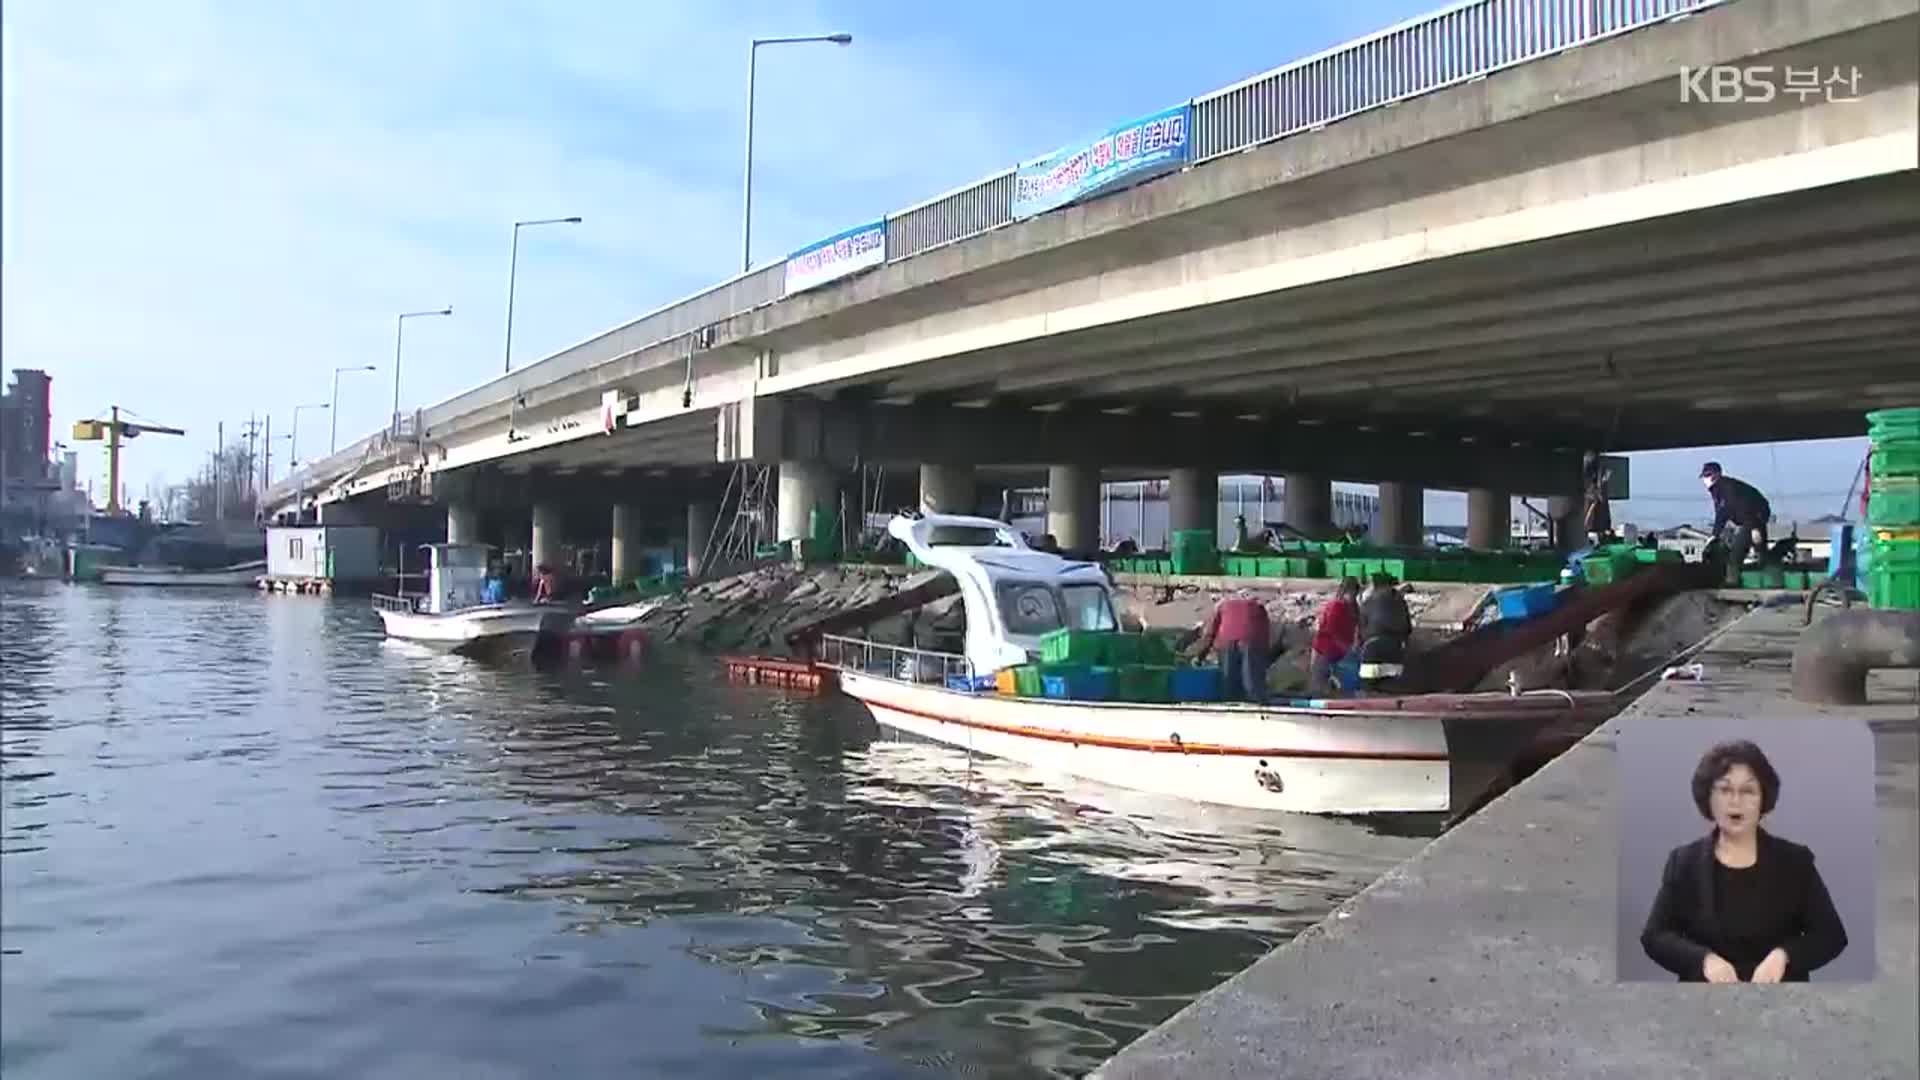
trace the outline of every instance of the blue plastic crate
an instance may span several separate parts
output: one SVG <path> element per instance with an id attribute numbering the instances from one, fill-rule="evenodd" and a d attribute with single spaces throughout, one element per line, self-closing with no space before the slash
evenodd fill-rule
<path id="1" fill-rule="evenodd" d="M 946 689 L 970 693 L 993 692 L 996 688 L 996 678 L 991 675 L 981 676 L 949 675 L 945 681 Z"/>
<path id="2" fill-rule="evenodd" d="M 1093 701 L 1102 701 L 1111 699 L 1113 678 L 1110 672 L 1091 669 L 1086 669 L 1078 672 L 1042 675 L 1044 696 L 1051 699 Z"/>
<path id="3" fill-rule="evenodd" d="M 1171 699 L 1176 702 L 1213 702 L 1223 698 L 1222 670 L 1216 666 L 1177 668 L 1170 675 Z"/>
<path id="4" fill-rule="evenodd" d="M 1551 612 L 1557 605 L 1558 597 L 1556 588 L 1552 583 L 1533 586 L 1504 590 L 1495 595 L 1501 619 L 1526 620 Z"/>

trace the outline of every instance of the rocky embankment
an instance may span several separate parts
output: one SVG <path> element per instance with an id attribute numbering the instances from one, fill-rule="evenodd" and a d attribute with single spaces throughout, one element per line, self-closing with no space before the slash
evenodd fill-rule
<path id="1" fill-rule="evenodd" d="M 718 652 L 786 655 L 786 634 L 801 625 L 930 581 L 938 572 L 874 567 L 813 568 L 770 566 L 700 585 L 664 602 L 643 622 L 653 638 Z M 1596 621 L 1585 641 L 1565 655 L 1543 648 L 1489 674 L 1483 688 L 1505 688 L 1513 671 L 1523 687 L 1616 688 L 1703 637 L 1745 608 L 1699 592 L 1673 596 L 1630 619 L 1615 614 Z M 1330 581 L 1247 584 L 1226 578 L 1205 586 L 1122 574 L 1115 596 L 1124 624 L 1197 632 L 1220 596 L 1244 589 L 1263 599 L 1276 629 L 1277 648 L 1270 681 L 1275 691 L 1304 687 L 1314 615 L 1334 587 Z M 1490 587 L 1471 584 L 1415 584 L 1408 589 L 1408 603 L 1416 621 L 1415 650 L 1455 633 Z M 948 597 L 912 615 L 892 616 L 868 627 L 863 636 L 889 643 L 928 642 L 933 632 L 959 630 L 958 597 Z"/>

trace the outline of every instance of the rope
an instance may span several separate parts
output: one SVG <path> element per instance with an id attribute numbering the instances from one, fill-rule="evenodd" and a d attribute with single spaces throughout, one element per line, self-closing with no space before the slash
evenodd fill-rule
<path id="1" fill-rule="evenodd" d="M 1650 678 L 1657 678 L 1660 674 L 1680 661 L 1702 650 L 1729 632 L 1742 620 L 1744 616 L 1729 620 L 1728 623 L 1694 644 L 1685 647 L 1610 693 L 1617 697 L 1622 696 L 1639 683 Z"/>

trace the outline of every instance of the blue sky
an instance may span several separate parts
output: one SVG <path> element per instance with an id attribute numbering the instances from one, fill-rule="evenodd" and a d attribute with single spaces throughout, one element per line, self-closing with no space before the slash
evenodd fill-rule
<path id="1" fill-rule="evenodd" d="M 516 367 L 721 279 L 738 269 L 746 43 L 749 37 L 848 31 L 856 43 L 764 49 L 760 60 L 754 207 L 756 262 L 982 176 L 1108 123 L 1157 109 L 1431 9 L 1433 0 L 1354 0 L 1339 4 L 973 2 L 962 9 L 879 3 L 615 4 L 130 2 L 16 0 L 5 7 L 4 343 L 7 366 L 40 366 L 53 373 L 56 430 L 117 403 L 191 435 L 140 440 L 129 453 L 130 487 L 192 472 L 213 444 L 214 428 L 269 411 L 283 434 L 296 404 L 327 401 L 334 367 L 374 363 L 380 371 L 343 375 L 338 423 L 342 444 L 383 422 L 391 406 L 394 313 L 452 304 L 453 318 L 409 321 L 401 397 L 408 407 L 443 399 L 499 372 L 511 221 L 580 214 L 584 224 L 523 231 L 513 334 Z M 1845 490 L 1862 443 L 1780 449 L 1781 492 Z M 1636 465 L 1637 489 L 1690 496 L 1697 453 Z M 1716 451 L 1728 468 L 1768 486 L 1774 456 L 1766 447 Z M 326 451 L 328 414 L 302 413 L 300 456 Z M 1826 512 L 1837 495 L 1806 499 L 1806 514 Z M 103 475 L 98 453 L 87 449 L 82 470 Z"/>

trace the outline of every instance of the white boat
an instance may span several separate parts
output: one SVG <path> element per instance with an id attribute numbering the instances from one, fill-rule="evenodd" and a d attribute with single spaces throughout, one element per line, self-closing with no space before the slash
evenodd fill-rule
<path id="1" fill-rule="evenodd" d="M 970 751 L 1130 789 L 1222 805 L 1295 812 L 1341 814 L 1450 810 L 1451 776 L 1447 723 L 1462 717 L 1456 696 L 1447 707 L 1422 708 L 1418 698 L 1381 699 L 1378 709 L 1350 700 L 1335 708 L 1217 703 L 1157 704 L 1013 697 L 980 689 L 982 675 L 1038 659 L 1041 635 L 1062 628 L 1097 631 L 1117 629 L 1109 581 L 1099 566 L 1033 550 L 1013 527 L 991 519 L 931 515 L 893 520 L 888 528 L 926 566 L 946 571 L 956 579 L 966 615 L 965 654 L 944 654 L 829 635 L 821 639 L 821 664 L 836 669 L 841 690 L 862 702 L 881 724 Z M 1538 698 L 1488 702 L 1502 716 L 1530 724 L 1551 712 Z"/>
<path id="2" fill-rule="evenodd" d="M 481 545 L 433 544 L 423 546 L 429 554 L 428 591 L 423 595 L 375 595 L 371 601 L 389 637 L 456 653 L 497 655 L 531 652 L 541 633 L 563 629 L 573 616 L 567 609 L 517 602 L 494 604 L 480 602 L 487 563 L 487 548 Z"/>
<path id="3" fill-rule="evenodd" d="M 264 573 L 266 564 L 263 560 L 214 570 L 195 571 L 174 567 L 100 567 L 99 579 L 103 584 L 128 585 L 211 587 L 254 587 L 257 581 Z"/>
<path id="4" fill-rule="evenodd" d="M 637 625 L 649 615 L 663 606 L 667 601 L 662 598 L 656 598 L 583 612 L 574 619 L 574 625 L 580 629 L 601 632 L 609 632 Z"/>

